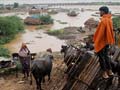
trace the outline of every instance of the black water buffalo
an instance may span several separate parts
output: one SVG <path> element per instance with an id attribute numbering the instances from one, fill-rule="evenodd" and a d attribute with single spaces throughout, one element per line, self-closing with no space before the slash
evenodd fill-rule
<path id="1" fill-rule="evenodd" d="M 78 63 L 81 57 L 84 53 L 86 50 L 85 48 L 80 49 L 80 48 L 75 47 L 71 45 L 70 46 L 66 46 L 62 45 L 61 48 L 61 53 L 64 53 L 64 61 L 67 66 L 69 66 L 72 62 L 75 63 L 77 59 Z"/>
<path id="2" fill-rule="evenodd" d="M 61 52 L 62 53 L 64 53 L 64 61 L 67 66 L 72 62 L 73 62 L 74 58 L 76 58 L 77 54 L 76 56 L 77 52 L 77 50 L 71 46 L 63 46 L 62 44 L 61 49 L 62 47 Z"/>
<path id="3" fill-rule="evenodd" d="M 47 74 L 48 76 L 48 80 L 50 80 L 50 76 L 52 68 L 52 64 L 53 56 L 51 55 L 44 55 L 44 56 L 34 60 L 34 62 L 33 60 L 31 67 L 32 65 L 31 70 L 31 74 L 32 72 L 34 79 L 35 77 L 37 88 L 37 90 L 42 90 L 41 87 L 41 81 L 44 80 L 42 81 L 46 80 L 44 78 Z"/>

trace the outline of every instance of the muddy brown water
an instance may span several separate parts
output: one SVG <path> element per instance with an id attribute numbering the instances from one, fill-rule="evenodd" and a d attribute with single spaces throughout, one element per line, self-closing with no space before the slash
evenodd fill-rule
<path id="1" fill-rule="evenodd" d="M 44 51 L 48 48 L 52 48 L 54 52 L 55 51 L 60 51 L 60 46 L 63 44 L 65 44 L 65 41 L 60 40 L 55 37 L 51 36 L 48 35 L 43 32 L 44 30 L 43 31 L 39 30 L 35 31 L 37 30 L 32 30 L 32 32 L 30 29 L 26 30 L 25 29 L 25 33 L 17 35 L 16 38 L 9 43 L 5 45 L 11 52 L 18 52 L 20 48 L 22 42 L 28 43 L 27 44 L 27 45 L 31 52 L 37 52 Z M 84 6 L 60 6 L 63 8 L 72 9 L 77 8 L 79 9 L 84 8 L 85 10 L 84 12 L 78 11 L 79 13 L 79 15 L 75 17 L 71 17 L 67 16 L 67 13 L 65 12 L 59 12 L 58 14 L 52 15 L 51 15 L 54 20 L 54 24 L 52 25 L 50 29 L 59 29 L 67 27 L 74 26 L 78 27 L 80 26 L 84 26 L 84 23 L 87 19 L 92 17 L 97 19 L 100 17 L 95 17 L 91 15 L 94 14 L 95 14 L 98 9 L 99 9 L 100 5 L 96 6 L 98 5 L 90 5 L 92 6 L 86 5 L 87 6 L 83 5 Z M 12 13 L 0 14 L 0 16 L 7 16 L 16 15 L 22 18 L 23 19 L 24 19 L 28 16 L 30 15 L 26 12 L 14 12 L 16 13 Z M 120 11 L 118 10 L 120 6 L 109 6 L 109 7 L 112 11 L 114 13 Z M 68 24 L 62 24 L 59 22 L 65 22 Z M 55 8 L 59 8 L 58 6 L 54 6 L 56 7 L 52 7 Z M 91 9 L 92 10 L 87 10 L 87 9 Z"/>
<path id="2" fill-rule="evenodd" d="M 5 45 L 11 52 L 18 52 L 21 46 L 22 42 L 26 43 L 31 52 L 35 52 L 37 53 L 43 51 L 44 51 L 49 48 L 50 48 L 54 51 L 60 51 L 61 47 L 61 45 L 65 43 L 63 40 L 60 40 L 53 36 L 50 36 L 44 33 L 43 31 L 39 30 L 35 30 L 31 31 L 29 30 L 25 30 L 25 33 L 17 35 L 16 37 L 17 38 L 13 40 L 9 43 Z"/>

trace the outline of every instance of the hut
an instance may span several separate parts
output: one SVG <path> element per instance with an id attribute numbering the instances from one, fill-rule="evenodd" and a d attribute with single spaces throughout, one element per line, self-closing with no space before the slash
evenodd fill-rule
<path id="1" fill-rule="evenodd" d="M 73 11 L 70 11 L 66 14 L 69 16 L 77 16 L 79 14 L 77 12 L 72 10 Z"/>
<path id="2" fill-rule="evenodd" d="M 34 6 L 29 10 L 29 14 L 36 14 L 47 13 L 48 11 L 46 7 L 44 6 Z"/>
<path id="3" fill-rule="evenodd" d="M 37 25 L 41 24 L 41 23 L 40 19 L 31 17 L 27 17 L 24 21 L 25 24 L 30 25 Z"/>

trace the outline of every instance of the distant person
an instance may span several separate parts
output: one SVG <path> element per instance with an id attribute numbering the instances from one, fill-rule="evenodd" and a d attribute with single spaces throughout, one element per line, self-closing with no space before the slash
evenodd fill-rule
<path id="1" fill-rule="evenodd" d="M 114 75 L 112 71 L 111 65 L 110 62 L 110 58 L 108 56 L 109 49 L 110 45 L 115 44 L 114 34 L 113 30 L 113 26 L 112 22 L 111 15 L 109 12 L 109 8 L 105 6 L 103 6 L 99 8 L 101 19 L 101 21 L 99 23 L 93 38 L 94 44 L 94 49 L 96 53 L 99 57 L 99 59 L 100 65 L 103 71 L 103 75 L 102 73 L 103 78 L 109 78 L 109 76 Z"/>
<path id="2" fill-rule="evenodd" d="M 22 69 L 24 76 L 25 79 L 27 75 L 27 78 L 29 76 L 30 66 L 30 51 L 24 42 L 23 44 L 22 42 L 22 45 L 19 51 L 19 55 L 21 64 L 22 64 Z"/>

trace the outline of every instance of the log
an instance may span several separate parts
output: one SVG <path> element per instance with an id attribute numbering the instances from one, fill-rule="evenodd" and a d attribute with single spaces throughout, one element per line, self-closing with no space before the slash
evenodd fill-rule
<path id="1" fill-rule="evenodd" d="M 75 77 L 76 75 L 75 76 L 76 72 L 79 76 L 79 73 L 81 73 L 85 67 L 86 65 L 84 64 L 87 64 L 91 58 L 92 57 L 89 53 L 85 53 L 83 56 L 83 58 L 81 58 L 81 60 L 78 65 L 78 66 L 73 72 L 69 72 L 68 77 L 69 78 L 71 79 L 68 79 L 67 83 L 66 84 L 62 90 L 70 90 L 70 89 L 76 80 L 71 77 Z"/>
<path id="2" fill-rule="evenodd" d="M 101 75 L 102 75 L 102 71 L 98 60 L 100 59 L 95 55 L 93 55 L 88 52 L 84 54 L 81 59 L 79 63 L 72 67 L 70 71 L 69 69 L 68 78 L 68 80 L 62 90 L 97 90 L 99 86 L 101 89 L 99 90 L 106 90 L 107 87 L 108 89 L 111 84 L 113 77 L 112 77 L 108 79 L 107 80 L 102 78 Z M 117 49 L 115 53 L 111 59 L 115 61 L 119 59 L 120 57 L 120 49 Z M 112 89 L 109 90 L 115 90 L 113 86 Z"/>
<path id="3" fill-rule="evenodd" d="M 97 76 L 95 75 L 99 72 L 100 68 L 98 61 L 98 58 L 96 56 L 92 56 L 88 61 L 88 62 L 83 64 L 85 67 L 79 75 L 78 78 L 80 80 L 76 80 L 71 89 L 69 90 L 87 90 L 95 77 Z"/>

